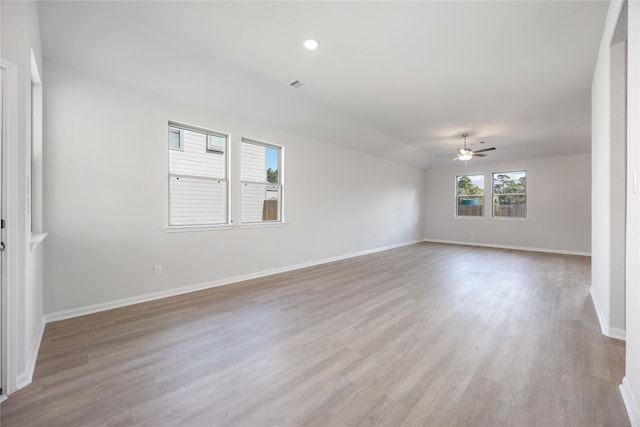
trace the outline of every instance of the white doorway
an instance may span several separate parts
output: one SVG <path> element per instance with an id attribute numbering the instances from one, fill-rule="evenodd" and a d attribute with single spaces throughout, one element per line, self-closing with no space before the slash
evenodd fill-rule
<path id="1" fill-rule="evenodd" d="M 17 205 L 15 201 L 16 194 L 14 189 L 16 178 L 17 162 L 9 160 L 15 155 L 17 146 L 17 104 L 18 70 L 17 66 L 10 62 L 0 58 L 0 217 L 2 221 L 0 232 L 0 242 L 13 242 L 18 230 L 9 222 L 17 216 L 14 209 Z M 16 258 L 17 252 L 8 249 L 0 251 L 0 387 L 2 391 L 0 395 L 1 400 L 17 389 L 17 315 L 18 303 L 15 276 L 17 262 Z M 9 213 L 8 207 L 12 208 Z M 4 247 L 3 243 L 0 248 Z"/>

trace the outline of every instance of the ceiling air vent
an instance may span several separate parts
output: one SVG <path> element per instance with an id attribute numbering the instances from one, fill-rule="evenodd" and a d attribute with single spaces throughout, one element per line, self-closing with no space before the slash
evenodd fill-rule
<path id="1" fill-rule="evenodd" d="M 303 86 L 304 86 L 304 84 L 303 82 L 298 80 L 295 80 L 288 84 L 291 86 L 295 88 L 299 88 Z"/>

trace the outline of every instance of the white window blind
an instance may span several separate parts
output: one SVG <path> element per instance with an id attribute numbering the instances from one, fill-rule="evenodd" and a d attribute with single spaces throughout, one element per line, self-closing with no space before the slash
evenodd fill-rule
<path id="1" fill-rule="evenodd" d="M 216 225 L 228 223 L 228 190 L 227 169 L 228 135 L 217 132 L 170 123 L 169 138 L 169 226 L 204 225 Z M 176 129 L 180 134 L 181 150 L 175 149 Z M 215 140 L 215 150 L 211 150 L 211 140 Z"/>

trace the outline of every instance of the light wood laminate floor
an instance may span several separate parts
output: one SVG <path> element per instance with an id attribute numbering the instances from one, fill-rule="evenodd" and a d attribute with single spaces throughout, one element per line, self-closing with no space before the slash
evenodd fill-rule
<path id="1" fill-rule="evenodd" d="M 425 243 L 50 324 L 45 332 L 32 384 L 12 396 L 0 406 L 1 426 L 373 426 L 462 425 L 575 426 L 623 426 L 629 423 L 618 389 L 624 371 L 624 343 L 602 336 L 589 294 L 590 259 L 582 257 Z"/>

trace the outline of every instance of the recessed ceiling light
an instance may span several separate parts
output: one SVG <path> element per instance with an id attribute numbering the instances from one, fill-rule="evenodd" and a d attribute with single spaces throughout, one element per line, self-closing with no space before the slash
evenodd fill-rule
<path id="1" fill-rule="evenodd" d="M 304 41 L 303 45 L 306 49 L 310 50 L 314 50 L 319 46 L 319 42 L 317 40 L 313 39 L 309 39 L 309 40 Z"/>

